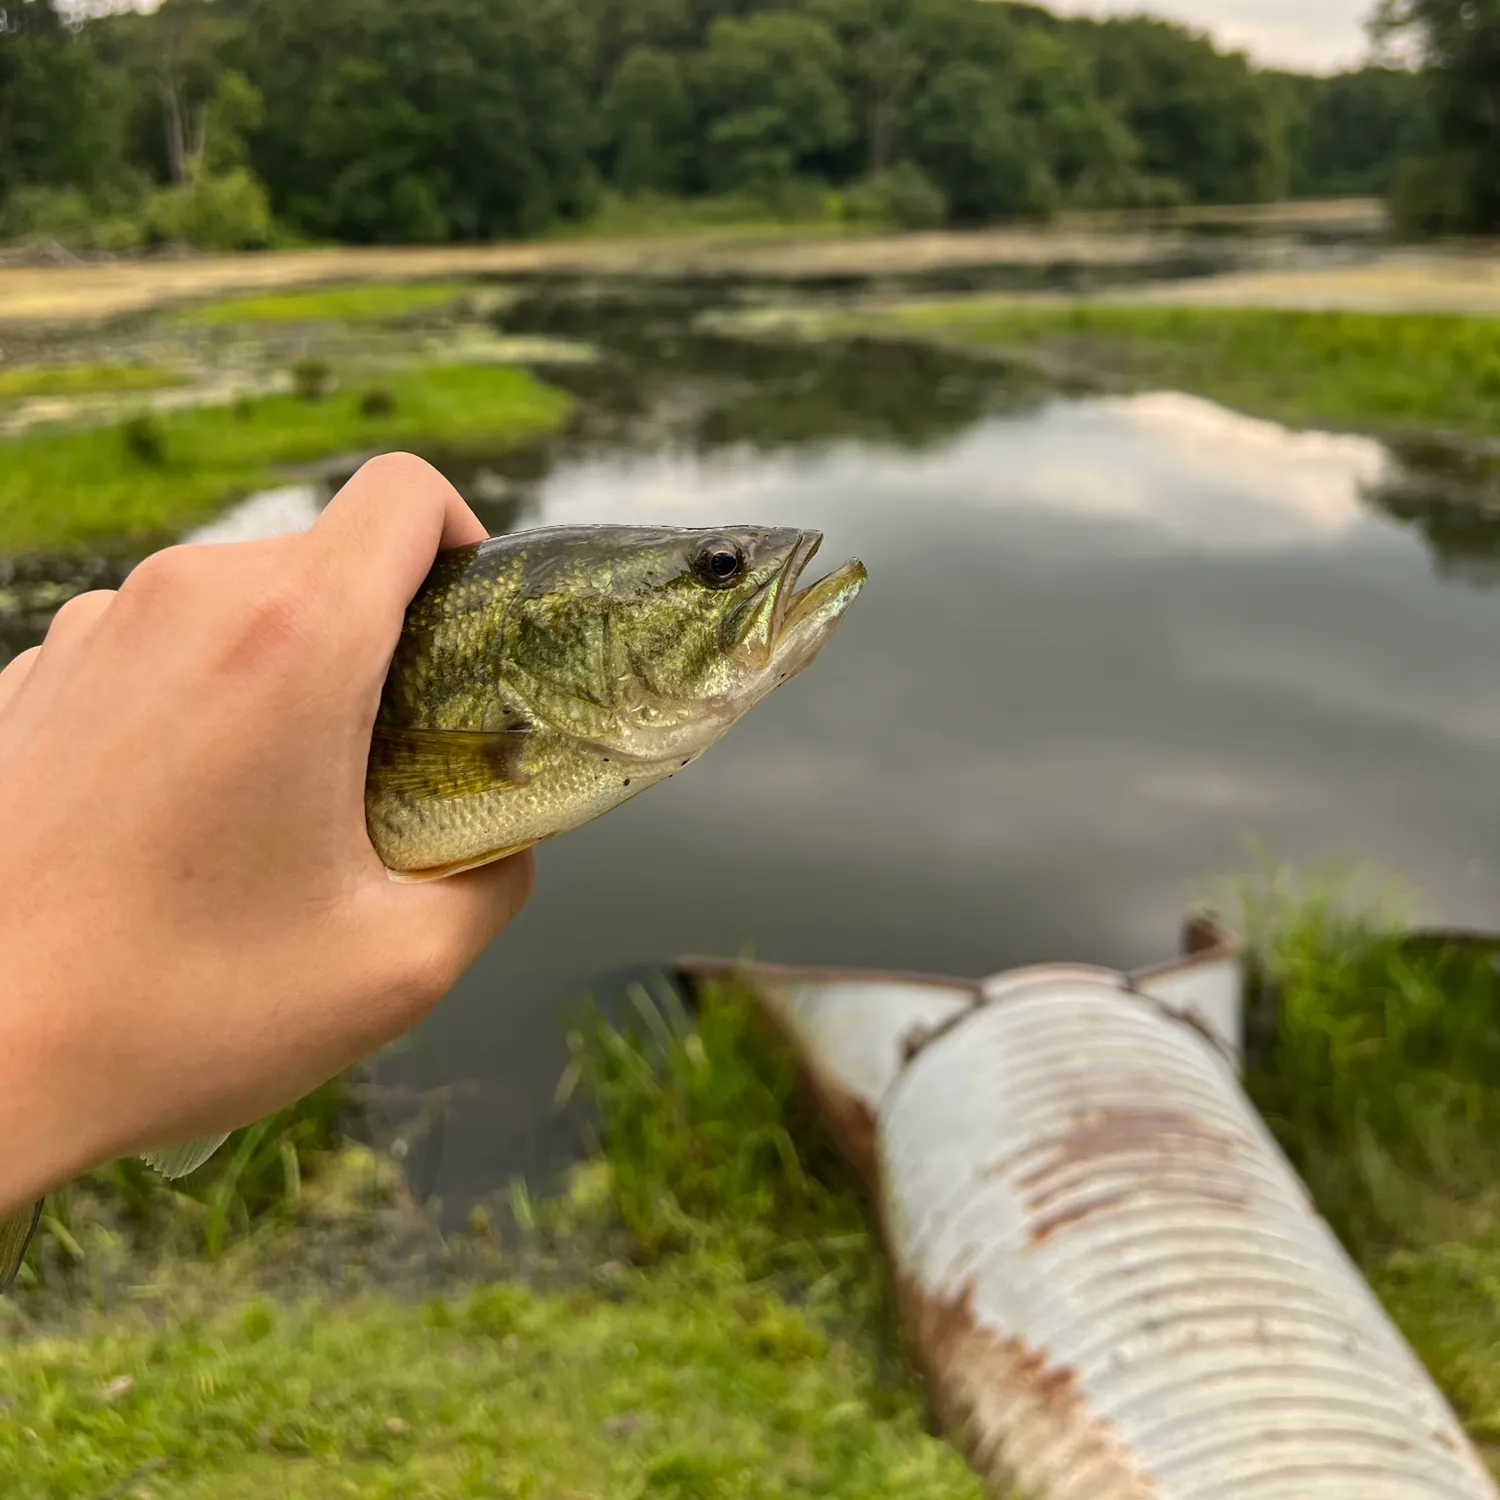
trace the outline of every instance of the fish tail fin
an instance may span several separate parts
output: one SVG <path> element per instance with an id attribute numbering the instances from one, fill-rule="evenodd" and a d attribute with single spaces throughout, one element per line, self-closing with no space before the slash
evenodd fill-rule
<path id="1" fill-rule="evenodd" d="M 19 1271 L 40 1219 L 43 1204 L 40 1199 L 33 1205 L 5 1218 L 0 1218 L 0 1296 L 9 1289 Z"/>

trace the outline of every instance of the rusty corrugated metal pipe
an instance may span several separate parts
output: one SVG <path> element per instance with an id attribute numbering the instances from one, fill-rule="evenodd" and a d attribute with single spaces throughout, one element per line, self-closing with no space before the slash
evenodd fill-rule
<path id="1" fill-rule="evenodd" d="M 1237 1081 L 1241 1042 L 1238 945 L 1220 926 L 1200 920 L 1185 935 L 1186 958 L 1128 975 L 1075 965 L 1031 968 L 976 981 L 751 965 L 738 970 L 802 1061 L 815 1101 L 876 1204 L 903 1312 L 937 1413 L 998 1498 L 1018 1487 L 1027 1500 L 1500 1500 L 1500 1492 L 1441 1395 L 1324 1221 Z M 714 971 L 699 960 L 688 977 Z"/>

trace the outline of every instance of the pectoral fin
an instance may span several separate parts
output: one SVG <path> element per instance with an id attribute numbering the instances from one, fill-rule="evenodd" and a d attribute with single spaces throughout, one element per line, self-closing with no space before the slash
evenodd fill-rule
<path id="1" fill-rule="evenodd" d="M 12 1284 L 20 1268 L 39 1221 L 43 1205 L 41 1200 L 34 1205 L 0 1220 L 0 1294 L 4 1294 Z"/>
<path id="2" fill-rule="evenodd" d="M 520 761 L 531 729 L 525 724 L 495 732 L 417 729 L 399 729 L 378 725 L 373 735 L 369 771 L 370 782 L 376 789 L 409 797 L 448 800 L 530 783 Z"/>
<path id="3" fill-rule="evenodd" d="M 218 1135 L 190 1142 L 160 1151 L 143 1154 L 142 1159 L 163 1177 L 172 1180 L 187 1176 L 211 1158 L 227 1139 L 228 1135 Z"/>

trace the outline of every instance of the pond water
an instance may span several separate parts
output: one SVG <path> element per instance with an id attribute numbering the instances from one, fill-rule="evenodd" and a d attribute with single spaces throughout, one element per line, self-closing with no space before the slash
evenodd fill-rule
<path id="1" fill-rule="evenodd" d="M 537 891 L 528 909 L 384 1069 L 387 1080 L 423 1088 L 466 1086 L 414 1176 L 456 1214 L 472 1195 L 559 1162 L 577 1135 L 550 1107 L 570 1022 L 585 991 L 616 1003 L 627 979 L 674 953 L 752 953 L 765 959 L 975 973 L 1050 958 L 1128 966 L 1169 956 L 1184 908 L 1248 865 L 1247 838 L 1300 865 L 1343 857 L 1399 872 L 1417 887 L 1428 916 L 1489 925 L 1500 910 L 1500 529 L 1442 474 L 1413 471 L 1368 438 L 1292 433 L 1171 392 L 1116 399 L 1062 394 L 988 367 L 873 343 L 812 351 L 687 335 L 672 318 L 619 320 L 540 298 L 507 321 L 518 331 L 568 333 L 587 314 L 613 357 L 567 374 L 589 401 L 579 430 L 546 452 L 454 470 L 493 528 L 563 522 L 760 523 L 822 528 L 827 566 L 857 554 L 870 568 L 869 587 L 815 667 L 765 702 L 691 771 L 538 853 Z M 292 488 L 226 518 L 220 536 L 305 523 L 317 500 Z"/>

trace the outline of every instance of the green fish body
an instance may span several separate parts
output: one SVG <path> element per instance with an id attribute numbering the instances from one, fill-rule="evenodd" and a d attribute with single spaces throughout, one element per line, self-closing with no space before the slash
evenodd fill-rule
<path id="1" fill-rule="evenodd" d="M 376 850 L 397 879 L 434 879 L 493 861 L 580 826 L 696 760 L 754 703 L 809 664 L 862 587 L 866 570 L 856 561 L 799 594 L 798 577 L 822 539 L 814 532 L 754 527 L 712 531 L 596 526 L 543 529 L 501 537 L 443 555 L 412 604 L 389 674 L 375 732 L 367 785 L 367 824 Z"/>

